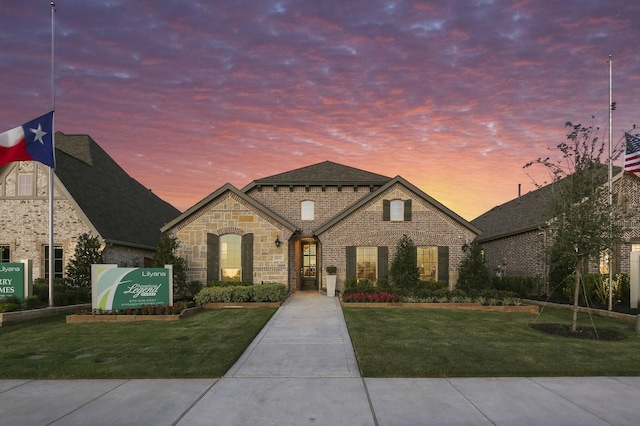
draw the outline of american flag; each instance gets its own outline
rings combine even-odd
[[[640,137],[635,136],[625,133],[626,143],[626,151],[624,159],[624,172],[635,173],[640,172]]]

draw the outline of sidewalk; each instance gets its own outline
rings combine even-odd
[[[583,378],[476,378],[442,379],[364,379],[360,377],[354,353],[338,300],[313,293],[296,293],[278,310],[226,376],[220,379],[122,380],[0,380],[0,424],[15,425],[286,425],[462,425],[636,425],[640,423],[640,377],[616,378],[603,377]]]

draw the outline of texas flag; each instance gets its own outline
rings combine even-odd
[[[0,167],[8,163],[15,161],[38,161],[50,167],[55,167],[55,161],[53,145],[53,110],[47,114],[28,122],[21,126],[12,129],[0,134]]]

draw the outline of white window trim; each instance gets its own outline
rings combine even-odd
[[[311,200],[305,200],[301,202],[301,220],[306,221],[311,221],[315,220],[315,202]]]
[[[404,221],[404,204],[405,204],[403,200],[396,199],[390,201],[390,221],[401,222],[399,221]]]

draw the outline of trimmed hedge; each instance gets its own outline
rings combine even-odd
[[[232,303],[253,302],[279,302],[284,301],[287,295],[286,285],[282,284],[274,283],[270,284],[246,286],[241,285],[222,287],[208,287],[203,289],[196,295],[194,299],[197,305],[203,305],[207,303],[232,302]]]

